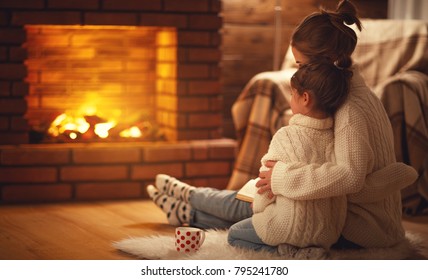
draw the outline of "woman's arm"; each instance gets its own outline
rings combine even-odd
[[[354,203],[372,203],[381,200],[395,192],[400,190],[414,183],[418,177],[417,171],[412,167],[400,162],[396,162],[370,174],[366,178],[364,188],[359,192],[348,196],[348,200]]]
[[[277,162],[271,170],[260,174],[261,180],[258,181],[259,194],[271,190],[274,195],[282,195],[290,199],[301,200],[317,199],[345,195],[358,192],[364,185],[367,171],[372,167],[369,166],[372,154],[370,145],[365,139],[356,133],[350,127],[346,127],[335,133],[335,147],[336,163],[330,162],[322,164],[289,163]]]

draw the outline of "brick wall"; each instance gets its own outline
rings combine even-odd
[[[27,36],[24,25],[83,25],[150,26],[170,27],[177,29],[177,81],[163,86],[168,89],[158,101],[163,107],[158,119],[165,124],[168,137],[173,140],[206,139],[219,138],[222,134],[222,104],[219,62],[221,58],[220,46],[221,42],[219,31],[222,26],[222,20],[220,16],[221,0],[152,0],[148,1],[130,0],[14,0],[1,0],[0,5],[0,144],[11,144],[28,143],[28,132],[30,128],[25,117],[27,106],[25,97],[31,92],[26,82],[27,68],[24,63],[27,57],[27,51],[24,46]]]
[[[151,143],[67,144],[46,144],[40,145],[0,146],[0,203],[43,202],[89,200],[143,198],[147,197],[145,186],[153,183],[156,174],[161,173],[168,174],[197,186],[205,186],[225,188],[229,179],[234,162],[236,143],[232,140],[219,139],[217,140],[201,140],[170,143]]]
[[[145,186],[153,182],[156,174],[166,173],[198,186],[213,186],[222,188],[226,186],[232,170],[236,149],[236,141],[219,139],[222,135],[222,90],[220,81],[221,39],[219,32],[222,26],[221,0],[0,0],[0,203],[39,202],[139,198],[146,197]],[[29,144],[29,132],[34,124],[28,122],[28,106],[39,106],[40,96],[33,96],[46,88],[37,84],[40,80],[39,65],[27,61],[32,50],[26,46],[28,32],[41,25],[114,26],[140,26],[157,27],[175,31],[176,69],[156,83],[156,113],[158,121],[163,125],[170,141],[161,143],[121,143]],[[164,63],[160,68],[172,66]],[[168,43],[160,46],[168,49]]]

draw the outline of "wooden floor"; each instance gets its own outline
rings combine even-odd
[[[74,260],[88,260],[92,259],[103,260],[133,259],[133,257],[115,250],[112,246],[112,242],[131,237],[137,237],[159,233],[174,234],[174,227],[168,225],[164,214],[150,200],[141,200],[137,201],[104,202],[22,205],[0,206],[0,260],[19,260],[23,259],[30,260],[53,260],[57,259]],[[422,234],[428,238],[428,215],[404,220],[403,224],[407,230]]]
[[[140,201],[102,202],[53,204],[37,205],[0,206],[0,259],[38,259],[43,260],[47,259],[86,260],[133,259],[133,257],[122,253],[112,247],[112,242],[133,236],[141,236],[159,233],[174,233],[174,228],[168,225],[164,213],[150,201],[146,200]]]

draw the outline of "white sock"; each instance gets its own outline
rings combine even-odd
[[[164,213],[166,213],[169,224],[176,226],[185,224],[189,224],[190,220],[190,213],[192,208],[189,204],[161,192],[156,188],[152,185],[148,185],[147,190],[149,196],[159,208],[161,208]]]
[[[184,201],[184,202],[189,203],[190,196],[193,191],[197,187],[192,186],[180,181],[173,177],[163,174],[158,174],[156,177],[156,187],[162,192],[177,199]]]

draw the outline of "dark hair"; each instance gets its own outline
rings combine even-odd
[[[322,111],[332,116],[336,111],[345,101],[348,95],[350,87],[350,80],[353,73],[348,69],[344,68],[340,68],[330,62],[321,61],[305,64],[297,70],[295,74],[292,77],[290,82],[292,87],[296,90],[299,95],[302,95],[305,91],[309,93],[314,100],[314,108]]]
[[[291,41],[291,45],[297,49],[311,60],[314,58],[324,58],[336,63],[339,67],[348,68],[352,65],[352,61],[351,56],[357,44],[357,37],[355,31],[346,25],[356,24],[359,30],[361,30],[361,23],[357,15],[357,11],[354,5],[349,1],[344,0],[339,2],[336,11],[328,11],[323,9],[319,12],[307,16],[297,27],[292,35]]]

